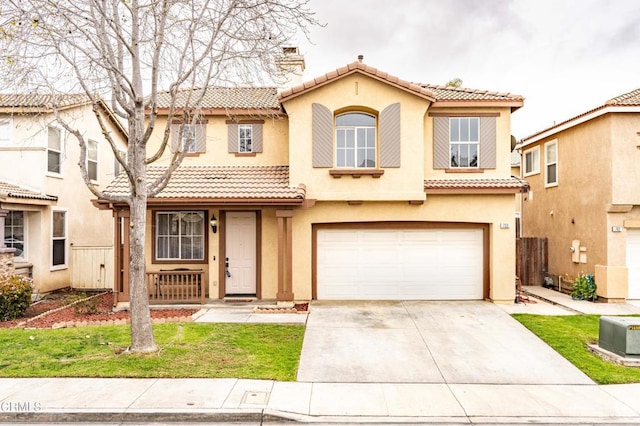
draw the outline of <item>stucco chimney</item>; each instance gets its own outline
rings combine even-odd
[[[357,60],[358,58],[359,63],[362,63],[364,58],[365,57],[361,54],[362,55],[358,55]]]
[[[276,63],[279,69],[278,82],[278,90],[282,91],[295,86],[302,84],[302,75],[305,68],[305,63],[304,56],[299,53],[299,47],[283,47],[282,57],[278,58]]]

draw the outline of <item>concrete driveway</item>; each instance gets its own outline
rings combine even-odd
[[[307,323],[297,380],[302,382],[397,383],[513,384],[594,384],[590,379],[502,310],[490,302],[479,301],[461,302],[416,302],[313,302]]]

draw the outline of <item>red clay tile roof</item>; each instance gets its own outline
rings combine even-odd
[[[459,88],[448,86],[442,86],[426,84],[421,84],[422,87],[431,90],[435,95],[437,101],[518,101],[522,101],[525,99],[520,95],[506,93],[490,92],[492,91],[463,88]]]
[[[417,84],[406,81],[358,61],[357,61],[325,74],[310,81],[305,82],[302,84],[283,91],[278,95],[281,102],[291,99],[313,89],[329,83],[332,81],[354,73],[359,72],[375,79],[380,80],[431,101],[436,99],[432,91]]]
[[[229,199],[238,200],[263,200],[267,203],[271,200],[286,200],[303,202],[306,192],[304,187],[289,187],[289,166],[211,166],[207,165],[197,166],[182,165],[174,171],[167,186],[154,198],[161,199],[181,199],[185,198],[196,199],[219,200]],[[129,192],[129,188],[126,174],[122,174],[108,185],[105,191],[105,195],[115,195],[126,196]],[[164,166],[150,166],[147,170],[147,176],[150,181],[158,177],[167,168]]]
[[[56,196],[48,195],[29,190],[15,185],[0,181],[0,198],[10,197],[12,198],[31,199],[35,199],[49,201],[57,201],[58,197]]]
[[[450,190],[514,190],[514,192],[527,192],[529,187],[527,182],[516,177],[512,177],[507,179],[432,179],[424,181],[424,188],[427,193],[434,190],[434,192]]]
[[[86,104],[90,103],[90,99],[84,94],[76,93],[74,94],[60,94],[56,95],[46,94],[0,94],[0,108],[27,108],[52,109],[55,103],[59,108]]]
[[[272,87],[226,87],[213,86],[205,88],[189,89],[180,91],[177,96],[176,107],[187,107],[188,97],[191,93],[190,105],[194,105],[196,99],[203,95],[201,107],[216,109],[220,108],[233,109],[280,109],[277,94],[277,89]],[[158,94],[158,108],[169,108],[171,99],[169,92],[162,92]],[[204,89],[204,96],[202,92]]]
[[[633,106],[640,106],[640,89],[635,89],[635,90],[613,98],[607,101],[605,105],[610,105]]]

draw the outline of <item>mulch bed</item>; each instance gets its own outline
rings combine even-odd
[[[126,311],[113,312],[113,293],[105,293],[89,297],[86,302],[72,303],[77,301],[77,295],[70,294],[66,297],[60,297],[54,293],[51,297],[30,306],[24,317],[11,321],[0,322],[0,328],[59,328],[70,327],[127,324],[130,320],[130,313]],[[157,323],[176,321],[185,322],[191,321],[191,316],[199,309],[151,309],[152,322]],[[88,305],[97,313],[86,313],[81,311]]]

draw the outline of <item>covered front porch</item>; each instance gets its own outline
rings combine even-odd
[[[292,222],[296,209],[307,207],[303,187],[292,188],[288,186],[288,173],[282,174],[283,166],[234,168],[254,173],[261,168],[262,180],[233,182],[230,177],[223,178],[229,167],[206,167],[210,172],[206,179],[188,172],[191,167],[181,166],[174,173],[167,187],[157,197],[148,200],[145,228],[145,284],[150,304],[204,304],[208,301],[242,298],[263,300],[294,301],[292,278]],[[129,237],[131,226],[129,207],[99,200],[95,203],[101,208],[108,208],[113,211],[115,228],[114,303],[128,302],[130,298],[129,267],[130,252]],[[206,187],[213,180],[217,185],[207,192]],[[179,187],[182,192],[178,198],[173,186]],[[252,181],[260,188],[252,190]],[[197,196],[190,196],[189,192],[197,192]],[[222,185],[217,179],[226,179]]]

